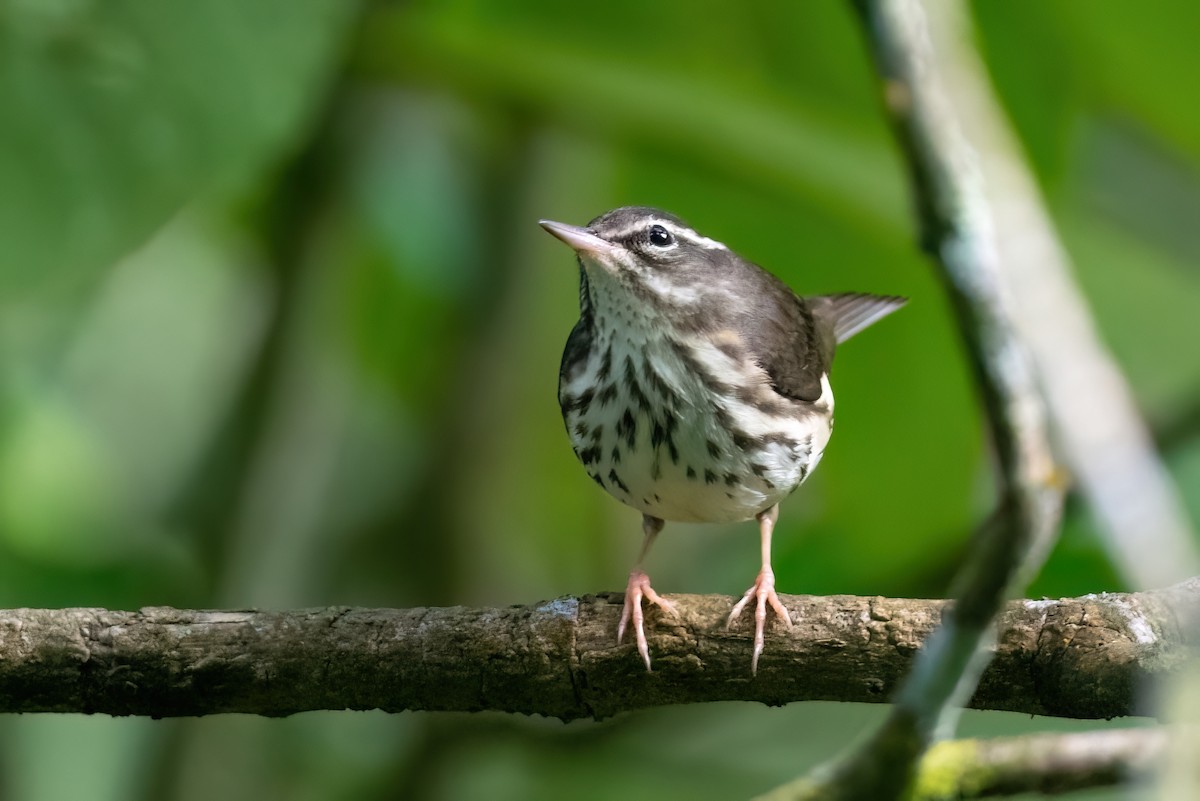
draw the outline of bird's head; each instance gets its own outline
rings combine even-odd
[[[629,294],[627,301],[645,303],[659,310],[689,311],[720,300],[728,291],[731,281],[738,281],[742,261],[723,244],[703,236],[669,213],[649,207],[622,207],[595,218],[585,228],[548,220],[539,221],[542,227],[575,250],[588,281],[596,291],[606,294]]]

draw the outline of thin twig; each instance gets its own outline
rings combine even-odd
[[[1169,747],[1174,746],[1187,732],[1166,727],[1122,729],[1060,734],[1040,734],[983,740],[973,739],[943,741],[932,746],[917,763],[912,790],[905,796],[907,801],[952,801],[1032,793],[1051,795],[1114,785],[1147,775],[1164,760]],[[782,789],[763,797],[761,801],[782,801],[794,796]],[[804,788],[811,796],[822,797],[823,788],[810,779]]]
[[[949,801],[1030,793],[1049,795],[1115,785],[1144,776],[1164,760],[1172,732],[1166,728],[1132,728],[1063,734],[1043,734],[982,740],[971,739],[940,742],[932,746],[919,765],[911,801]]]

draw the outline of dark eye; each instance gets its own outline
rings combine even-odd
[[[662,226],[657,224],[650,227],[648,234],[648,239],[651,244],[658,247],[665,247],[673,244],[673,236]]]

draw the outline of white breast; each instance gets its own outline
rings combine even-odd
[[[590,360],[559,384],[566,425],[574,449],[591,476],[613,496],[643,513],[668,520],[695,522],[730,522],[748,519],[782,500],[805,479],[820,459],[831,432],[833,396],[826,376],[822,379],[822,397],[811,405],[775,395],[760,367],[739,363],[705,339],[674,344],[650,326],[630,325],[627,319],[617,331],[597,330]],[[682,344],[693,360],[690,365],[679,355]],[[732,388],[755,386],[762,392],[750,393]]]

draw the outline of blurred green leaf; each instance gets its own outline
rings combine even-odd
[[[6,413],[8,434],[0,442],[0,546],[35,560],[64,561],[75,565],[109,561],[120,557],[115,537],[122,535],[113,524],[120,514],[115,507],[121,497],[110,457],[70,405],[44,388],[35,388],[10,399]]]
[[[0,302],[12,302],[18,289],[68,283],[104,266],[145,237],[188,198],[220,184],[243,180],[249,170],[272,158],[296,136],[298,122],[310,113],[354,13],[354,4],[319,0],[244,3],[228,0],[201,3],[80,0],[49,4],[22,2],[0,5],[0,192],[0,240],[6,244],[0,262]]]

